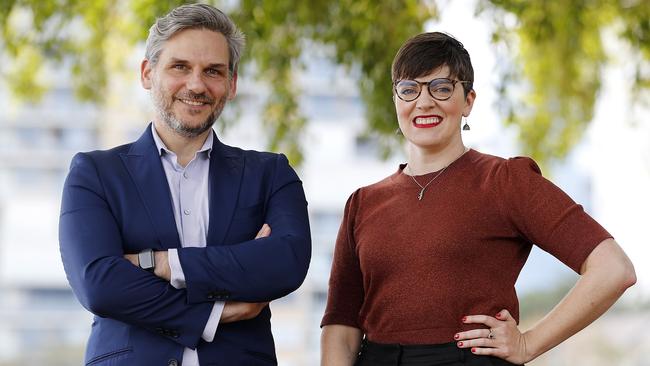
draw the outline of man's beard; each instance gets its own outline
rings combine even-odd
[[[196,137],[200,135],[211,128],[221,113],[225,105],[228,95],[224,95],[218,102],[217,106],[212,112],[202,123],[197,126],[192,126],[184,122],[173,113],[172,106],[175,99],[185,99],[213,104],[215,100],[204,94],[196,94],[190,91],[187,91],[174,96],[167,97],[157,85],[153,85],[151,96],[156,110],[159,115],[168,127],[183,137],[190,138]]]

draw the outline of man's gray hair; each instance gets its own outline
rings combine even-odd
[[[229,71],[232,76],[237,70],[239,60],[245,44],[245,37],[230,18],[218,9],[206,4],[191,4],[178,7],[163,17],[158,19],[150,28],[146,44],[145,58],[153,65],[157,63],[165,42],[174,36],[178,32],[188,29],[205,29],[217,32],[223,34],[227,41],[229,52]]]

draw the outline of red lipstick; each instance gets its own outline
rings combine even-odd
[[[442,116],[436,115],[421,115],[415,117],[412,122],[415,127],[418,128],[430,128],[435,127],[440,124],[443,120]]]

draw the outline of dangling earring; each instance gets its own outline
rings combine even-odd
[[[462,128],[463,129],[461,130],[468,131],[471,129],[467,121],[467,119],[468,118],[464,117],[463,116],[464,124]]]
[[[395,132],[395,135],[400,136],[404,135],[403,134],[400,128],[399,127],[395,130],[394,134]]]

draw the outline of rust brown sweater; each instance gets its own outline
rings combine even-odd
[[[611,236],[560,189],[543,177],[534,161],[528,158],[503,159],[471,150],[450,166],[427,189],[421,202],[417,198],[420,188],[400,168],[396,173],[377,183],[357,190],[348,200],[336,244],[327,305],[322,325],[341,324],[361,328],[371,341],[384,343],[429,344],[452,342],[455,332],[482,327],[478,325],[462,325],[461,318],[466,315],[484,314],[492,316],[505,307],[518,321],[519,313],[515,282],[534,244],[553,255],[577,272],[586,258],[599,243]],[[422,186],[437,173],[416,177]]]

